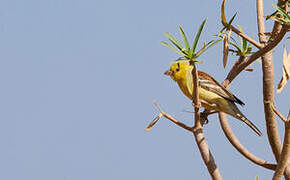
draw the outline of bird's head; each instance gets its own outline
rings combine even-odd
[[[171,66],[164,74],[169,76],[175,81],[181,80],[185,78],[186,77],[186,73],[187,71],[190,67],[189,62],[187,61],[177,61],[173,62]]]

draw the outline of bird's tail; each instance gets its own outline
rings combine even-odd
[[[260,130],[249,120],[241,113],[237,113],[235,116],[235,118],[236,118],[244,122],[245,123],[254,131],[260,136],[262,136],[262,134]]]
[[[254,131],[260,136],[262,136],[262,134],[260,130],[249,120],[241,113],[237,106],[233,103],[230,107],[231,107],[228,111],[227,113],[236,118],[239,120],[240,120],[246,124]]]

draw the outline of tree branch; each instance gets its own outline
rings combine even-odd
[[[240,74],[245,68],[256,60],[263,55],[268,52],[272,50],[275,46],[279,44],[279,43],[287,32],[287,28],[288,27],[284,26],[283,27],[281,30],[273,40],[274,41],[270,41],[266,46],[254,53],[250,56],[244,59],[243,61],[239,62],[237,61],[236,63],[238,64],[235,64],[228,74],[226,78],[226,85],[230,84],[231,81],[235,79],[236,76]]]
[[[268,139],[276,159],[276,161],[278,161],[282,146],[281,143],[280,137],[278,131],[277,124],[274,113],[271,108],[271,104],[268,102],[274,102],[274,71],[272,57],[272,52],[268,52],[262,55],[262,60],[263,82],[263,93],[264,111],[267,129]],[[266,38],[264,34],[265,32],[264,16],[263,9],[263,0],[257,0],[257,11],[258,31],[259,41],[263,43],[264,44],[266,44],[265,39],[266,41]],[[269,39],[274,38],[274,37],[276,33],[279,29],[278,23],[275,23],[275,24],[272,31],[272,37]]]
[[[290,112],[289,110],[288,118],[286,122],[285,123],[285,127],[284,140],[283,145],[282,152],[279,159],[276,171],[275,172],[273,178],[273,180],[279,180],[281,179],[284,172],[286,168],[289,163],[290,157]]]
[[[274,164],[272,164],[266,161],[261,159],[254,155],[250,152],[241,144],[232,131],[230,126],[229,126],[227,118],[225,113],[219,112],[219,116],[220,122],[222,129],[230,143],[235,147],[238,152],[239,152],[246,158],[252,162],[258,165],[271,170],[275,170],[276,169],[276,165]]]
[[[213,180],[222,180],[222,177],[217,166],[206,141],[203,132],[203,128],[201,124],[200,117],[200,110],[199,112],[200,106],[199,96],[198,81],[198,73],[194,63],[192,63],[193,69],[192,68],[193,84],[193,90],[194,94],[193,95],[193,100],[195,112],[195,124],[192,132],[193,132],[195,139],[196,142],[203,160]]]
[[[287,120],[277,109],[273,106],[272,105],[272,109],[279,118],[286,123],[287,121]]]
[[[188,126],[181,122],[177,120],[168,114],[161,110],[161,109],[157,103],[157,102],[154,101],[153,103],[154,103],[156,107],[163,116],[177,125],[182,128],[191,132],[193,131],[193,128]]]
[[[230,29],[238,35],[243,38],[247,41],[255,46],[259,49],[260,49],[264,46],[263,45],[251,38],[245,34],[243,33],[232,25],[230,25],[229,28]]]
[[[162,115],[163,116],[180,127],[184,129],[193,133],[200,152],[203,160],[213,180],[222,180],[222,178],[218,168],[212,155],[209,149],[208,145],[206,141],[203,133],[202,126],[201,126],[198,128],[194,127],[190,127],[179,121],[163,111],[161,109],[157,103],[157,102],[154,101],[154,103],[156,107]]]

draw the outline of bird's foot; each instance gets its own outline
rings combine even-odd
[[[210,111],[206,109],[204,111],[200,113],[200,120],[203,127],[204,124],[208,124],[209,120],[208,121],[208,116],[210,113]]]

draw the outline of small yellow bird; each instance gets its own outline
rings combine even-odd
[[[245,104],[235,96],[229,91],[222,86],[212,77],[206,73],[198,71],[199,81],[198,79],[199,87],[199,95],[201,106],[208,110],[213,110],[223,112],[228,114],[238,119],[245,123],[252,129],[260,136],[262,136],[262,134],[258,128],[242,114],[235,104],[236,103],[241,105]],[[192,100],[193,96],[193,78],[191,73],[193,66],[189,65],[189,61],[174,61],[169,69],[164,74],[170,76],[173,80],[177,82],[181,90],[188,98]]]

